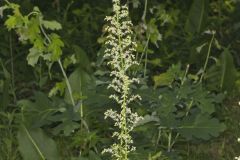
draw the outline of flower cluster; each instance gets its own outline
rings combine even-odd
[[[121,7],[120,0],[113,0],[113,16],[109,16],[105,19],[109,24],[105,29],[108,34],[105,44],[108,47],[105,51],[105,56],[108,60],[108,64],[112,69],[110,76],[113,78],[111,83],[107,88],[112,88],[116,93],[109,97],[113,99],[121,106],[121,112],[114,111],[111,109],[105,112],[105,118],[111,117],[115,122],[115,126],[119,128],[119,132],[114,132],[112,137],[116,137],[118,142],[113,144],[110,148],[104,150],[103,152],[108,152],[112,154],[112,157],[117,160],[128,160],[128,153],[135,150],[135,147],[132,146],[133,141],[130,133],[133,129],[138,121],[142,119],[142,117],[139,117],[137,113],[133,113],[128,106],[131,102],[137,99],[141,99],[140,95],[131,95],[131,85],[134,83],[138,83],[138,79],[132,78],[128,75],[129,68],[133,65],[138,64],[133,53],[135,52],[136,44],[132,39],[133,32],[131,29],[133,25],[132,24],[128,17],[129,16],[128,7],[125,5]]]

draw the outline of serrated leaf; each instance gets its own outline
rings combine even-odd
[[[63,134],[66,136],[68,136],[76,130],[74,129],[76,129],[80,128],[80,124],[72,121],[71,120],[68,120],[64,121],[56,127],[52,129],[54,130],[51,132],[55,135],[62,133],[60,132],[63,131]]]
[[[51,97],[57,95],[59,92],[62,97],[63,94],[66,86],[66,82],[64,80],[63,82],[59,82],[55,84],[55,86],[51,89],[49,93],[49,97]]]
[[[226,128],[225,124],[219,122],[216,118],[212,118],[208,115],[207,114],[201,115],[203,114],[198,114],[196,117],[192,116],[186,118],[181,122],[177,128],[178,132],[183,136],[188,139],[199,138],[199,139],[208,140],[212,137],[216,137],[219,136],[219,133],[223,132]]]
[[[202,85],[193,85],[191,86],[187,83],[181,88],[180,93],[182,98],[188,99],[192,99],[193,101],[193,106],[197,106],[201,111],[202,113],[206,113],[213,114],[211,113],[215,112],[215,105],[216,103],[215,96],[214,94],[210,94],[207,90],[202,87]],[[184,95],[185,94],[187,95]]]
[[[29,51],[29,53],[27,57],[28,64],[34,67],[37,63],[39,58],[42,54],[42,52],[41,52],[37,49],[33,47],[33,49],[32,47]]]
[[[35,42],[38,38],[39,40],[41,39],[40,32],[39,23],[39,19],[37,17],[33,17],[29,19],[28,18],[28,17],[25,18],[27,22],[24,22],[28,24],[27,32],[27,36],[31,43],[37,43]]]
[[[62,47],[64,47],[64,44],[60,38],[60,36],[56,34],[51,34],[50,36],[51,42],[48,47],[48,51],[52,53],[51,56],[51,60],[53,61],[57,61],[60,57],[62,54]]]
[[[49,118],[51,121],[60,123],[60,124],[53,128],[52,133],[56,135],[62,133],[62,131],[65,136],[69,136],[74,130],[79,128],[80,126],[80,124],[76,122],[79,121],[81,119],[80,116],[79,112],[76,112],[74,111],[72,106],[70,107],[68,106],[65,111],[60,114],[53,115]]]
[[[61,24],[56,21],[53,20],[53,21],[42,20],[42,25],[46,28],[52,30],[58,30],[62,29],[62,28]]]
[[[164,73],[162,73],[158,75],[153,76],[154,86],[155,88],[159,86],[167,86],[171,84],[174,80],[182,74],[181,67],[181,65],[179,64],[175,65],[173,65]]]
[[[24,126],[23,126],[19,129],[17,137],[19,146],[19,150],[24,160],[42,160],[44,157],[44,159],[53,160],[59,160],[60,158],[57,148],[57,147],[54,141],[44,133],[42,129],[38,128],[39,129],[28,129]]]
[[[9,16],[7,20],[5,22],[5,26],[6,26],[8,30],[14,29],[17,24],[17,18],[14,16]]]
[[[55,127],[50,130],[55,134],[58,134],[62,132],[62,130],[65,135],[69,135],[74,129],[79,128],[80,124],[76,122],[80,120],[80,117],[79,112],[74,112],[73,107],[67,104],[61,99],[54,97],[53,97],[51,101],[47,96],[47,95],[41,92],[36,92],[34,96],[32,97],[33,101],[27,100],[22,100],[18,102],[18,104],[22,109],[24,117],[28,126],[39,127],[50,125],[54,123],[55,123]]]

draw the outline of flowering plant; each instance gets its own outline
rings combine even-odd
[[[105,56],[108,60],[108,65],[110,65],[112,69],[110,76],[113,77],[111,84],[109,84],[108,88],[112,88],[116,93],[109,96],[113,99],[122,107],[120,113],[111,109],[107,110],[105,113],[105,118],[110,117],[115,121],[114,126],[118,127],[119,131],[113,133],[112,137],[116,137],[118,142],[113,144],[110,148],[102,150],[104,152],[108,152],[112,154],[112,157],[117,160],[127,160],[129,152],[136,150],[132,145],[133,141],[130,133],[133,129],[138,121],[142,119],[137,113],[133,113],[128,106],[133,100],[141,99],[140,95],[131,95],[131,85],[134,83],[138,83],[138,78],[131,78],[128,73],[129,69],[132,65],[138,64],[133,53],[136,47],[136,43],[132,39],[133,30],[131,30],[132,26],[132,22],[128,18],[129,14],[127,5],[121,6],[120,0],[113,0],[113,11],[114,15],[106,17],[106,21],[110,24],[106,27],[106,31],[108,34],[107,39],[105,43],[107,47],[105,51]]]

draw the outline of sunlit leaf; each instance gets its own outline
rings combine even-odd
[[[61,24],[56,21],[52,20],[54,21],[51,21],[43,20],[42,23],[45,28],[52,30],[58,30],[62,29],[62,28]]]

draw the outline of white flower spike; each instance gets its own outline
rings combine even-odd
[[[108,47],[105,51],[105,56],[108,60],[108,64],[112,69],[110,76],[113,78],[111,84],[107,87],[113,89],[116,93],[109,97],[113,99],[121,106],[121,112],[119,113],[110,109],[105,112],[105,118],[109,117],[115,121],[114,126],[118,127],[119,131],[113,133],[112,137],[116,137],[117,142],[113,144],[110,148],[102,150],[104,154],[106,152],[111,153],[114,160],[128,160],[128,156],[129,152],[134,151],[135,147],[132,146],[133,142],[130,132],[133,130],[138,121],[142,119],[137,113],[133,113],[128,106],[133,100],[141,99],[140,95],[131,95],[131,90],[130,86],[134,83],[138,83],[138,79],[130,77],[127,73],[129,69],[132,65],[138,64],[133,53],[135,52],[136,44],[132,39],[133,32],[131,29],[133,25],[129,18],[129,14],[127,5],[121,6],[120,0],[113,0],[113,16],[109,16],[104,19],[110,24],[106,27],[106,31],[108,34],[105,44]]]

